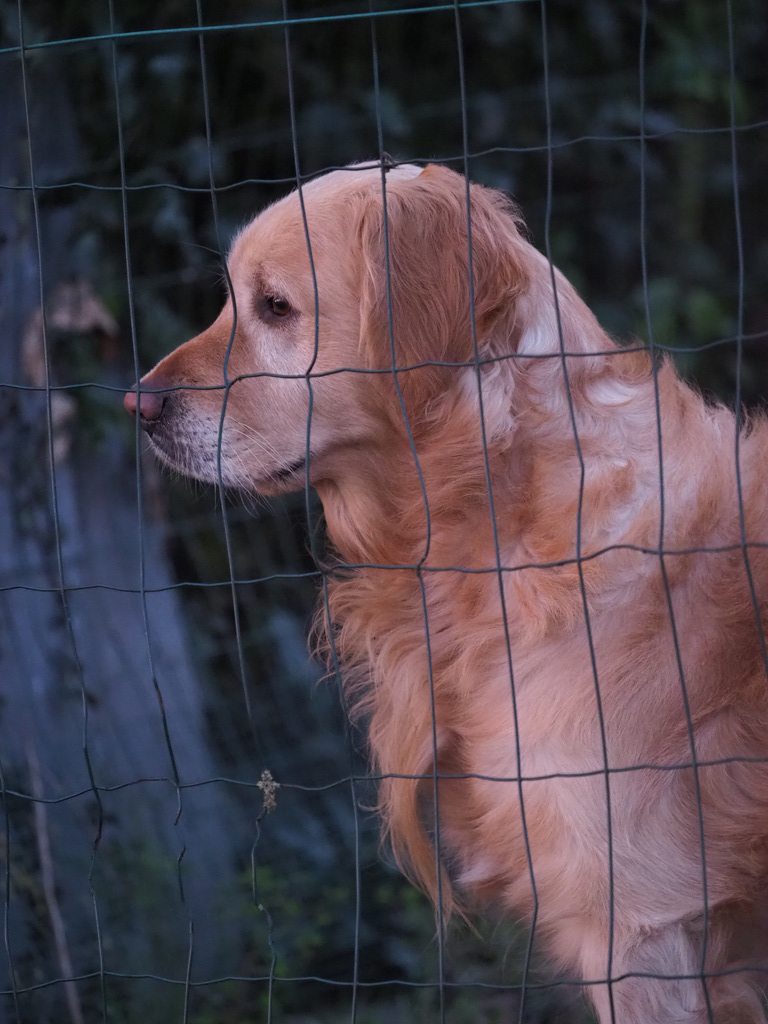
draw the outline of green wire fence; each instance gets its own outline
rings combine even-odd
[[[465,0],[452,3],[310,2],[21,0],[0,4],[0,598],[0,789],[3,797],[0,1019],[15,1022],[371,1022],[416,1019],[461,1022],[589,1020],[574,980],[537,969],[529,929],[493,920],[436,934],[434,912],[381,852],[363,733],[349,724],[338,686],[306,653],[306,633],[326,573],[321,509],[309,493],[264,503],[225,495],[161,475],[122,409],[122,392],[163,354],[210,323],[221,305],[224,257],[233,232],[264,205],[325,170],[391,152],[398,161],[439,162],[517,197],[535,242],[572,279],[608,329],[672,351],[685,373],[735,405],[764,401],[768,211],[764,199],[768,130],[768,15],[758,0],[699,5],[621,0]]]

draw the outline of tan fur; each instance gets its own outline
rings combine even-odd
[[[471,309],[464,179],[444,168],[401,168],[386,175],[388,278],[380,169],[354,166],[303,187],[313,264],[309,260],[301,208],[295,192],[251,222],[234,243],[229,265],[235,295],[211,329],[166,357],[142,382],[142,389],[173,389],[149,426],[154,446],[164,460],[192,475],[270,493],[304,487],[309,387],[304,374],[311,370],[310,480],[321,498],[339,568],[330,584],[326,647],[333,641],[356,712],[367,720],[374,768],[383,775],[380,809],[399,864],[435,900],[438,888],[435,843],[439,833],[443,912],[489,902],[531,922],[563,969],[580,972],[603,1024],[684,1024],[764,1022],[752,966],[765,957],[768,858],[768,680],[759,639],[768,593],[766,549],[742,545],[732,412],[707,404],[664,362],[654,371],[647,353],[617,348],[570,286],[523,237],[515,211],[495,192],[471,185],[474,318]],[[739,439],[745,535],[750,545],[768,542],[768,429],[761,417]],[[265,295],[288,299],[292,312],[280,320],[263,311]],[[659,429],[663,456],[664,503],[660,499]],[[613,845],[609,856],[606,765]]]

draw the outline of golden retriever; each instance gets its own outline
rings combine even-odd
[[[578,974],[602,1024],[743,1024],[766,1021],[758,992],[768,936],[768,675],[761,623],[768,598],[768,425],[754,417],[739,432],[733,412],[708,402],[678,378],[671,363],[613,343],[564,277],[529,242],[509,200],[442,167],[358,165],[320,177],[269,208],[237,235],[229,259],[229,298],[214,325],[164,358],[125,399],[162,460],[190,476],[269,495],[314,486],[338,560],[328,594],[327,644],[333,644],[356,710],[367,720],[384,824],[400,866],[449,912],[490,903],[528,921],[556,964]]]

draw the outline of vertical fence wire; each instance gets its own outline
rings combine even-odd
[[[693,774],[698,821],[698,835],[701,869],[703,928],[699,972],[709,1023],[714,1024],[714,1020],[706,965],[709,913],[709,895],[700,771],[695,741],[693,720],[674,611],[673,598],[667,568],[665,546],[666,505],[665,490],[664,457],[661,416],[661,401],[658,377],[659,365],[654,340],[654,332],[648,283],[649,279],[646,224],[647,212],[647,165],[645,117],[646,111],[645,78],[648,14],[647,0],[642,2],[638,79],[640,97],[640,237],[641,265],[646,321],[654,382],[659,482],[659,515],[658,558],[682,699]]]
[[[547,128],[547,162],[545,226],[544,230],[545,252],[548,261],[557,334],[570,423],[572,428],[579,470],[578,501],[576,520],[576,562],[589,658],[594,685],[602,758],[602,773],[604,777],[608,876],[608,935],[605,983],[607,987],[611,1023],[617,1022],[614,996],[615,888],[614,865],[614,840],[611,797],[611,772],[609,762],[605,721],[584,571],[582,544],[583,510],[586,476],[586,467],[580,439],[570,381],[555,267],[553,262],[551,232],[554,196],[554,153],[552,143],[552,124],[547,13],[546,0],[541,1],[543,66],[543,79]]]
[[[294,179],[299,201],[302,229],[308,256],[312,284],[313,318],[313,344],[312,353],[304,374],[308,403],[305,441],[304,498],[304,513],[313,561],[321,572],[323,598],[330,631],[330,610],[328,602],[327,578],[317,546],[317,536],[313,521],[310,479],[311,440],[315,395],[311,374],[316,364],[319,352],[320,313],[319,292],[315,260],[304,195],[299,146],[294,85],[294,71],[291,56],[290,22],[288,8],[288,0],[282,0],[283,32]],[[355,858],[355,902],[353,968],[351,1004],[351,1020],[356,1021],[359,977],[359,944],[361,907],[360,900],[361,893],[359,851],[359,819],[355,785],[350,774],[350,786],[356,835],[354,840]],[[332,649],[334,661],[336,661],[335,644]]]
[[[488,497],[488,511],[492,529],[496,575],[497,580],[514,727],[514,743],[518,798],[524,842],[526,864],[530,880],[533,903],[521,983],[518,1017],[519,1024],[523,1024],[526,1011],[526,996],[539,912],[539,900],[533,864],[525,805],[520,731],[509,621],[504,583],[504,568],[498,532],[497,515],[493,492],[483,394],[482,368],[475,312],[475,289],[472,232],[469,144],[469,130],[467,114],[467,89],[460,3],[456,0],[454,10],[461,109],[462,153],[462,167],[465,179],[465,193],[468,257],[470,322],[484,464],[485,483]],[[550,132],[551,114],[547,105],[546,115],[548,128]],[[545,48],[544,55],[546,75],[548,62]]]
[[[424,548],[414,569],[419,589],[420,607],[424,625],[427,676],[431,721],[432,769],[429,779],[431,783],[433,806],[431,815],[434,826],[438,965],[439,1019],[444,1024],[446,1016],[445,937],[445,918],[443,888],[443,855],[441,834],[437,724],[432,644],[430,636],[429,614],[424,566],[429,556],[432,540],[432,520],[423,472],[399,378],[402,369],[398,359],[393,315],[392,270],[390,239],[391,224],[387,196],[387,173],[388,163],[385,155],[381,111],[379,64],[375,19],[371,17],[372,57],[375,101],[377,137],[381,175],[381,189],[385,267],[385,290],[387,314],[387,336],[393,384],[406,435],[409,452],[417,475],[421,502],[424,507],[425,525]]]
[[[145,512],[141,465],[141,438],[140,417],[137,410],[135,426],[136,478],[140,593],[143,628],[146,646],[148,668],[157,700],[176,798],[176,812],[173,824],[177,830],[183,811],[182,781],[179,772],[164,700],[152,648],[152,637],[147,599],[146,569]],[[111,63],[118,144],[127,301],[132,357],[139,403],[141,399],[140,366],[130,243],[130,225],[126,171],[126,162],[114,4],[114,0],[108,0],[111,41]],[[183,999],[183,1024],[189,1021],[190,982],[194,955],[194,925],[187,907],[188,927],[188,950]],[[187,846],[179,835],[179,848],[176,860],[176,877],[180,903],[187,908],[182,868]],[[102,979],[102,1015],[106,1024],[108,1012],[104,982]],[[103,957],[100,952],[100,968],[103,976]]]
[[[8,974],[14,1013],[17,1022],[21,1020],[17,974],[10,934],[11,896],[12,892],[11,865],[12,849],[10,816],[8,805],[8,793],[2,761],[0,758],[0,794],[3,804],[5,854],[4,875],[3,943],[8,967]]]
[[[30,98],[25,47],[25,32],[22,0],[18,0],[19,55],[21,72],[27,149],[29,164],[29,188],[32,201],[37,270],[39,281],[40,318],[45,380],[45,413],[46,419],[49,496],[54,539],[54,555],[57,579],[56,591],[62,611],[67,639],[79,687],[82,712],[82,751],[90,789],[96,810],[96,818],[91,847],[91,857],[88,880],[97,936],[102,1015],[106,1020],[106,1003],[104,959],[97,894],[93,885],[93,874],[104,826],[104,812],[100,790],[95,777],[89,744],[89,704],[82,663],[76,639],[65,572],[61,530],[52,402],[52,362],[46,313],[47,297],[45,290],[40,204],[37,186]],[[79,1004],[75,996],[75,1002],[69,1006],[75,1024],[79,1015]],[[71,997],[71,979],[64,979],[66,996]],[[32,790],[31,799],[40,801],[44,798]],[[14,1002],[18,1007],[16,986],[14,981]]]
[[[728,93],[730,124],[730,149],[734,226],[736,246],[738,282],[736,326],[736,357],[734,455],[742,550],[743,559],[757,628],[764,670],[768,682],[768,653],[749,552],[746,525],[741,464],[741,437],[744,425],[744,411],[742,401],[742,387],[745,299],[745,256],[740,194],[740,178],[736,116],[736,90],[737,86],[735,56],[733,7],[732,0],[726,0],[727,37],[728,47]]]
[[[232,324],[223,364],[223,401],[218,427],[216,459],[221,518],[226,554],[239,675],[254,753],[263,761],[262,748],[252,705],[243,638],[234,551],[222,467],[222,448],[227,409],[234,379],[230,379],[229,365],[238,325],[237,297],[229,272],[227,256],[220,221],[217,190],[213,162],[213,141],[203,19],[201,0],[196,0],[196,14],[199,31],[199,53],[207,158],[207,171],[216,246],[233,313]],[[254,823],[254,834],[250,852],[251,888],[253,903],[266,921],[269,953],[268,998],[266,1024],[272,1024],[273,989],[277,965],[277,952],[274,944],[272,915],[259,896],[258,875],[258,845],[261,838],[261,822],[267,811],[267,794],[263,791],[263,806]],[[190,976],[188,972],[185,1006],[187,1012]],[[190,971],[192,949],[190,945]],[[193,933],[190,921],[190,938]]]

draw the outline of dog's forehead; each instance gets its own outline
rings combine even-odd
[[[338,238],[339,204],[333,202],[329,195],[313,195],[308,191],[302,208],[297,192],[291,194],[263,211],[241,230],[234,240],[229,255],[230,270],[248,272],[253,266],[265,263],[294,272],[301,270],[310,272],[312,262],[317,263]],[[310,247],[313,258],[310,262]]]
[[[334,171],[311,180],[265,209],[240,231],[234,240],[230,252],[230,261],[239,264],[259,260],[267,255],[272,260],[293,265],[305,263],[309,265],[309,249],[314,256],[322,257],[325,250],[353,236],[355,227],[355,206],[367,199],[379,197],[387,181],[414,178],[422,172],[422,168],[412,165],[402,165],[387,172],[384,183],[379,165],[361,164]]]
[[[306,252],[306,241],[303,229],[301,210],[296,210],[284,200],[265,209],[239,231],[231,246],[229,258],[231,264],[244,264],[268,255],[273,258],[285,257],[291,259],[301,258],[302,250]]]

